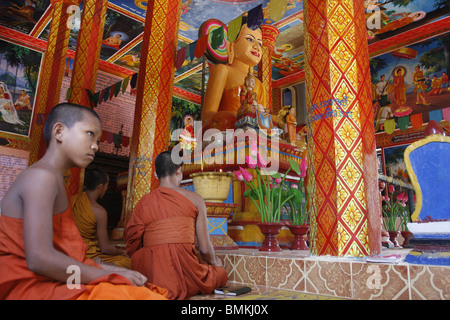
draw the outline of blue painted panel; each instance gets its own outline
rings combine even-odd
[[[419,215],[419,219],[425,219],[429,216],[434,219],[450,219],[450,144],[442,142],[430,142],[412,151],[409,156],[412,168],[415,174],[422,193],[422,207]]]

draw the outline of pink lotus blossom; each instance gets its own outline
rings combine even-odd
[[[304,156],[300,165],[300,176],[301,178],[305,178],[306,177],[307,165],[306,159]]]
[[[405,192],[400,193],[397,197],[397,200],[401,202],[406,203],[408,201],[408,197]]]
[[[255,159],[258,153],[258,150],[257,145],[255,140],[251,139],[252,143],[251,141],[250,151],[250,155],[254,157]]]
[[[299,188],[297,184],[293,184],[292,183],[291,188],[295,189],[298,189]]]
[[[257,163],[253,157],[248,157],[250,156],[245,155],[245,161],[248,166],[250,169],[254,169],[256,167]]]
[[[234,173],[238,181],[243,181],[244,179],[242,173],[238,170],[236,171],[234,171]]]
[[[395,190],[395,186],[391,184],[392,185],[389,185],[388,189],[389,193],[393,193]]]
[[[267,165],[267,163],[259,153],[257,155],[257,164],[259,168],[265,168]]]
[[[253,177],[247,170],[241,167],[239,167],[240,170],[242,174],[244,180],[248,182],[252,181]]]
[[[275,183],[280,184],[282,181],[282,179],[280,178],[276,178],[275,181]]]

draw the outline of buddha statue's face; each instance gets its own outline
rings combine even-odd
[[[262,55],[262,36],[261,29],[251,30],[245,23],[242,28],[238,38],[233,44],[234,55],[234,59],[238,60],[250,66],[255,66],[260,62]]]

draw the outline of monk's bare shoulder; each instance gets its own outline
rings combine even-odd
[[[28,201],[38,201],[44,195],[47,197],[52,195],[56,196],[58,192],[58,177],[54,171],[45,166],[38,165],[34,165],[29,167],[20,173],[3,198],[1,204],[1,211],[4,215],[17,218],[23,218],[24,203]]]
[[[198,194],[192,191],[179,187],[178,191],[182,194],[198,207],[202,205],[204,205],[204,199]]]

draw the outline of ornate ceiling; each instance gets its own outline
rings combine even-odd
[[[200,24],[209,19],[218,19],[226,25],[243,13],[261,5],[264,13],[264,24],[270,24],[278,28],[280,32],[276,42],[272,60],[272,78],[275,83],[292,83],[302,80],[304,61],[303,36],[303,0],[182,0],[181,16],[178,49],[197,41]],[[103,44],[100,56],[106,66],[123,68],[131,73],[138,72],[147,1],[131,0],[109,0],[103,39],[113,38],[120,39],[120,44],[114,45]],[[369,44],[423,24],[440,16],[448,16],[448,0],[437,0],[433,1],[423,0],[365,0],[366,9],[385,7],[389,29],[381,32],[385,27],[368,33]],[[40,42],[44,49],[52,16],[50,0],[0,0],[0,25],[12,29],[28,36],[36,43]],[[175,86],[192,94],[201,95],[203,60],[196,58],[192,61],[186,61],[175,73]],[[81,18],[82,3],[76,10],[72,23],[71,36],[69,45],[71,50],[75,50]],[[370,19],[370,14],[365,13],[368,23]]]

